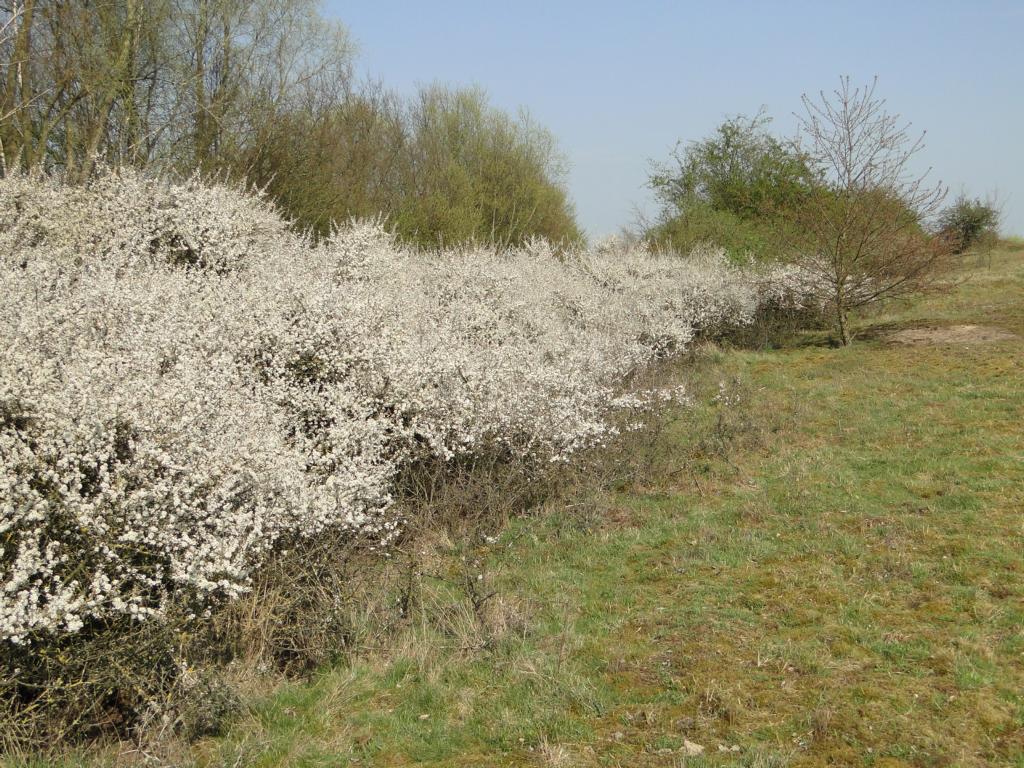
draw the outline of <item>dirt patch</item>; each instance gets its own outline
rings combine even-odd
[[[906,329],[889,334],[888,340],[896,343],[910,345],[963,344],[989,343],[1010,340],[1019,338],[1016,334],[997,328],[989,326],[971,325],[955,325],[946,327],[923,327]]]

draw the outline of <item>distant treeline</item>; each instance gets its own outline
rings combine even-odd
[[[728,118],[702,139],[677,144],[668,161],[654,163],[647,181],[660,207],[654,218],[640,222],[639,233],[657,247],[685,253],[700,243],[711,242],[726,249],[734,260],[792,261],[794,249],[820,248],[840,235],[851,240],[849,229],[870,240],[886,218],[904,235],[935,235],[954,253],[992,245],[998,237],[1000,210],[995,198],[973,198],[961,193],[953,203],[940,211],[939,200],[921,199],[923,178],[912,181],[878,172],[884,162],[903,171],[906,160],[923,145],[897,132],[893,117],[880,115],[882,103],[863,93],[857,106],[872,111],[866,118],[856,114],[848,102],[855,94],[834,94],[839,110],[828,136],[813,136],[820,123],[803,123],[802,136],[786,138],[769,132],[771,119],[763,109],[752,117],[740,115]],[[822,225],[828,228],[816,240],[813,236]]]
[[[565,164],[552,135],[523,114],[512,116],[491,106],[482,90],[426,86],[411,98],[400,98],[379,83],[359,82],[354,74],[354,48],[344,27],[321,16],[317,0],[17,0],[0,4],[0,170],[42,169],[78,182],[88,179],[98,164],[141,167],[187,175],[194,171],[264,187],[296,225],[323,236],[337,220],[385,215],[389,227],[405,240],[428,246],[478,239],[516,245],[537,234],[558,242],[581,237],[563,183]]]

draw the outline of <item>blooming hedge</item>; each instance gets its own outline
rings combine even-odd
[[[685,350],[696,333],[749,322],[763,302],[782,300],[800,282],[790,273],[746,275],[710,248],[682,258],[619,246],[559,253],[542,241],[511,251],[469,246],[431,254],[400,246],[378,223],[353,223],[318,245],[293,232],[262,197],[196,181],[170,183],[127,173],[107,173],[83,188],[15,174],[0,182],[0,642],[25,645],[81,631],[91,624],[126,616],[142,621],[176,602],[198,613],[245,590],[250,574],[276,545],[330,529],[347,529],[385,547],[401,525],[389,511],[396,472],[410,463],[490,451],[556,463],[615,434],[608,415],[618,408],[643,408],[674,393],[623,392],[627,376],[656,359]]]

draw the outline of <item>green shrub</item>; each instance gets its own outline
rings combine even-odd
[[[706,204],[695,204],[680,213],[657,224],[648,230],[647,238],[658,247],[686,254],[701,243],[710,243],[725,249],[731,261],[738,263],[746,263],[752,258],[763,259],[774,253],[774,237],[770,226],[761,221],[744,219],[727,210],[718,210]]]
[[[762,112],[751,118],[738,116],[721,123],[710,137],[677,148],[668,163],[655,166],[648,182],[662,206],[657,220],[644,234],[655,243],[685,252],[699,242],[708,241],[725,248],[735,260],[745,260],[748,256],[770,260],[777,257],[781,214],[801,204],[818,181],[805,155],[793,144],[772,136],[767,129],[770,119]]]
[[[976,247],[991,247],[997,242],[1000,212],[993,203],[975,198],[969,198],[962,194],[940,214],[938,231],[941,237],[949,243],[955,253],[962,253]]]
[[[538,235],[554,242],[579,241],[582,237],[565,185],[565,163],[552,134],[523,115],[515,117],[491,105],[484,92],[477,88],[455,89],[431,85],[406,104],[387,93],[370,90],[348,96],[343,102],[318,112],[303,109],[281,114],[229,172],[263,188],[297,227],[321,238],[349,219],[382,217],[401,240],[430,248],[473,242],[492,242],[505,246],[519,245]]]

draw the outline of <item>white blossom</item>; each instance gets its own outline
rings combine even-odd
[[[0,641],[16,643],[82,630],[89,622],[123,615],[141,621],[161,613],[173,598],[194,600],[196,616],[245,590],[250,575],[272,548],[334,527],[359,532],[384,547],[398,535],[401,522],[389,514],[395,475],[407,462],[495,450],[540,461],[559,462],[614,435],[611,414],[686,397],[683,391],[622,392],[625,378],[658,358],[679,352],[702,330],[750,321],[761,302],[800,292],[796,276],[746,275],[710,248],[684,259],[620,245],[559,255],[541,240],[508,252],[470,246],[432,255],[401,246],[376,222],[353,223],[317,246],[294,234],[263,198],[193,180],[173,184],[128,173],[107,173],[84,187],[66,186],[57,180],[13,175],[0,179]]]

